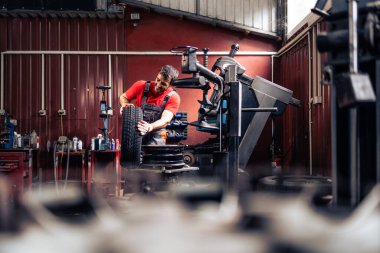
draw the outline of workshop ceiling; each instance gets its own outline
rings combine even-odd
[[[86,18],[124,18],[124,14],[130,7],[134,8],[138,8],[162,14],[177,16],[182,19],[187,19],[225,28],[254,34],[279,40],[282,28],[278,26],[282,14],[277,5],[277,0],[220,0],[216,1],[206,0],[79,0],[0,0],[0,16],[29,17],[41,17]]]

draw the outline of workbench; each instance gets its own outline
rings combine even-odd
[[[120,150],[90,150],[89,153],[89,161],[88,170],[87,189],[90,194],[95,188],[101,191],[104,195],[109,196],[114,196],[118,197],[123,194],[121,194],[121,177],[120,154]]]
[[[33,176],[37,175],[38,165],[38,149],[0,149],[0,175],[4,176],[9,179],[10,185],[14,192],[17,194],[23,193],[25,189],[31,190],[32,186],[32,182]]]

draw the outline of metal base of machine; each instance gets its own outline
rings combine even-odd
[[[126,173],[124,188],[124,194],[133,193],[151,194],[156,192],[163,191],[167,191],[169,186],[173,184],[177,184],[181,179],[183,177],[185,177],[191,173],[200,169],[197,167],[191,167],[187,165],[180,167],[156,166],[148,166],[142,165],[135,169],[128,169]]]
[[[187,165],[183,165],[182,167],[173,167],[157,165],[143,165],[137,169],[134,169],[134,171],[144,171],[157,173],[172,174],[184,172],[198,171],[199,169],[199,167],[191,167]]]

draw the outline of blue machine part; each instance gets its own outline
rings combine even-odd
[[[0,147],[3,148],[7,149],[9,148],[13,148],[14,136],[14,124],[11,122],[10,117],[8,114],[5,114],[5,118],[3,126],[4,128],[1,132],[1,137]]]
[[[183,140],[187,138],[188,131],[187,130],[188,123],[187,118],[187,113],[185,112],[177,112],[176,114],[171,121],[166,127],[167,133],[167,140],[177,142]]]

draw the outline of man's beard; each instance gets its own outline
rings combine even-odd
[[[156,85],[155,87],[155,91],[158,93],[160,93],[164,91],[164,89],[163,88]]]

